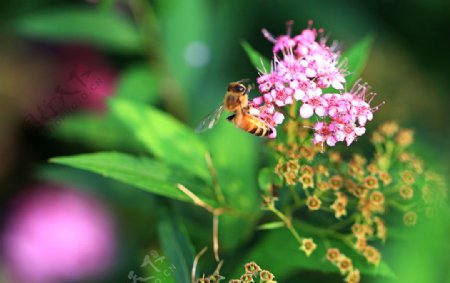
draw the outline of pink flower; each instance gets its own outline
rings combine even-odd
[[[45,283],[80,280],[100,275],[108,269],[113,262],[115,246],[116,246],[115,234],[111,216],[100,203],[87,195],[54,185],[47,184],[38,186],[20,197],[12,208],[2,240],[4,254],[7,267],[14,278],[14,282]]]
[[[276,54],[281,52],[281,57],[275,55],[270,72],[264,69],[257,79],[258,89],[262,96],[253,99],[253,106],[260,108],[261,118],[274,127],[282,123],[279,115],[272,115],[276,112],[271,108],[281,108],[294,103],[295,100],[304,102],[299,114],[304,118],[309,118],[315,113],[321,117],[326,115],[325,103],[320,97],[322,94],[322,90],[331,86],[336,89],[342,89],[345,82],[344,73],[338,65],[339,54],[336,50],[336,44],[329,46],[326,45],[326,38],[316,36],[323,31],[311,28],[312,23],[298,35],[291,37],[292,22],[288,22],[286,35],[282,35],[277,37],[272,36],[267,30],[263,30],[264,36],[274,43],[273,52]],[[277,121],[272,120],[276,117]]]
[[[340,93],[329,93],[323,94],[323,90],[331,88],[338,91],[344,89],[345,79],[345,71],[339,63],[340,53],[337,49],[337,42],[327,46],[327,39],[322,35],[324,30],[312,28],[312,20],[308,27],[295,36],[291,37],[292,22],[287,22],[287,34],[275,37],[266,30],[263,31],[264,36],[274,44],[273,51],[274,57],[270,71],[262,70],[257,80],[258,88],[261,96],[254,98],[250,105],[261,119],[268,123],[273,129],[272,137],[276,136],[275,127],[283,123],[284,116],[281,112],[286,105],[292,104],[296,101],[300,101],[299,116],[305,119],[311,118],[315,115],[321,120],[313,126],[314,131],[313,144],[319,144],[333,146],[338,142],[344,142],[348,145],[352,144],[357,138],[365,133],[365,123],[373,119],[373,113],[379,107],[371,108],[370,103],[375,95],[371,94],[370,99],[366,99],[367,85],[358,85],[348,92]]]
[[[320,121],[315,124],[313,128],[315,132],[313,142],[315,144],[324,144],[325,142],[330,146],[334,146],[336,142],[345,141],[348,146],[358,137],[365,133],[365,123],[373,119],[373,113],[378,109],[380,105],[371,109],[369,104],[375,95],[371,92],[369,101],[366,101],[366,97],[367,85],[356,85],[350,92],[346,92],[342,94],[326,94],[320,97],[320,100],[309,101],[301,106],[300,110],[300,114],[303,118],[306,113],[312,116],[312,109],[316,109],[317,114],[323,118],[328,118],[329,122]],[[317,113],[317,109],[320,109],[320,115]],[[302,107],[308,110],[304,110],[302,114]]]

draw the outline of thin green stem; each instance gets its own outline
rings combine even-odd
[[[349,217],[331,226],[329,226],[329,229],[337,231],[349,225],[354,222],[355,219],[357,215],[354,213]]]
[[[220,206],[225,206],[226,203],[224,195],[222,190],[218,181],[217,173],[212,160],[211,154],[208,152],[206,152],[205,156],[211,176],[213,182],[213,186],[214,192],[218,202],[219,202]]]
[[[293,142],[294,142],[296,137],[297,123],[294,119],[290,119],[288,122],[287,131],[287,139],[288,143]],[[295,102],[291,104],[289,108],[289,117],[295,117],[296,107],[296,102]]]
[[[267,208],[271,211],[277,216],[285,223],[286,227],[294,237],[301,246],[302,240],[302,239],[298,233],[292,225],[291,219],[290,219],[280,211],[277,209],[276,209],[274,205],[268,205]]]
[[[399,203],[398,202],[393,200],[389,200],[388,203],[391,206],[402,212],[405,212],[410,210],[416,205],[414,204],[410,205],[406,205]]]
[[[296,205],[301,205],[302,202],[298,194],[295,189],[295,186],[288,186],[292,196],[294,200],[295,205],[298,206]]]

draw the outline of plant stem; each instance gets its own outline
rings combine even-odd
[[[397,202],[393,200],[389,200],[388,203],[390,205],[400,211],[403,212],[410,210],[415,206],[414,204],[410,205],[405,205]]]
[[[226,202],[225,203],[225,198],[218,181],[217,174],[217,173],[213,164],[211,155],[208,151],[205,154],[205,159],[206,159],[213,183],[213,186],[214,192],[218,202],[219,202],[220,206],[225,206]]]
[[[288,143],[294,142],[296,137],[297,122],[293,119],[290,117],[295,117],[296,107],[296,103],[295,100],[289,108],[289,116],[288,114],[289,119],[287,129],[287,139]]]
[[[329,227],[330,230],[333,230],[338,231],[338,230],[347,226],[352,223],[355,220],[356,216],[356,212],[349,217],[344,220],[341,221]]]
[[[280,218],[285,224],[287,229],[288,229],[300,245],[301,245],[302,241],[302,239],[298,233],[292,225],[292,224],[291,220],[287,217],[280,211],[274,207],[274,205],[270,204],[267,208]]]
[[[293,196],[294,202],[296,207],[297,206],[301,206],[302,204],[302,202],[297,192],[296,191],[294,186],[288,186],[292,196]]]

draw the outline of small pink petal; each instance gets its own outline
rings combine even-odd
[[[333,88],[338,89],[343,89],[344,87],[342,83],[338,80],[333,80],[332,85]]]
[[[314,133],[313,144],[316,144],[324,142],[324,137],[321,135],[316,133],[315,135]]]
[[[305,71],[306,76],[310,78],[312,78],[316,76],[316,72],[312,69],[311,68],[307,68]]]
[[[326,141],[327,145],[330,146],[335,146],[336,142],[336,139],[334,137],[330,136],[329,136]]]
[[[315,110],[315,112],[318,116],[323,117],[327,114],[326,108],[322,106],[318,106]]]
[[[277,132],[275,128],[270,128],[272,129],[272,133],[267,136],[268,138],[272,139],[276,138],[277,134]]]
[[[279,112],[275,112],[275,114],[273,116],[273,121],[277,124],[281,124],[283,122],[284,118],[285,118],[283,114]]]
[[[345,140],[346,140],[347,147],[348,145],[349,147],[354,140],[355,140],[355,136],[354,135],[350,135],[348,136],[347,136]]]
[[[301,117],[306,119],[311,117],[313,115],[314,111],[313,107],[311,105],[304,103],[300,108],[300,109],[299,113]]]
[[[304,91],[300,89],[296,89],[294,93],[294,95],[293,95],[296,100],[301,100],[305,97],[305,93]]]
[[[367,130],[363,127],[355,127],[354,131],[356,132],[354,133],[358,136],[362,136],[365,132]]]
[[[261,96],[257,97],[253,99],[253,104],[257,106],[258,106],[262,105],[263,101],[263,97]]]

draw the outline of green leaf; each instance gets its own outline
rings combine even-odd
[[[177,217],[177,215],[173,212],[169,213],[166,208],[160,208],[161,213],[158,224],[159,237],[164,253],[175,268],[173,271],[177,282],[190,282],[191,278],[190,277],[194,256],[194,250],[190,242],[184,227]]]
[[[136,138],[153,154],[165,162],[179,166],[189,172],[194,173],[205,180],[210,181],[211,177],[205,160],[206,148],[193,130],[187,127],[169,115],[153,107],[135,103],[121,99],[115,99],[110,103],[113,114],[127,125]]]
[[[158,99],[158,82],[155,74],[147,65],[143,65],[143,64],[130,67],[124,72],[122,74],[117,87],[116,92],[116,96],[122,98],[126,98],[134,101],[150,103],[155,103]]]
[[[263,192],[268,193],[272,193],[270,190],[272,189],[274,185],[280,186],[282,185],[282,181],[279,176],[276,175],[273,168],[266,167],[266,168],[261,169],[258,175],[258,183],[259,187]]]
[[[369,57],[370,49],[372,45],[374,40],[374,36],[370,34],[360,41],[347,51],[343,53],[341,57],[341,61],[343,60],[347,60],[347,63],[349,75],[346,77],[347,85],[350,89],[353,85],[359,78],[365,67]]]
[[[71,8],[66,8],[47,12],[42,12],[28,15],[14,22],[13,24],[16,30],[21,34],[30,37],[54,41],[73,42],[80,42],[87,43],[115,51],[132,52],[140,51],[142,49],[140,36],[138,31],[134,25],[126,18],[116,13],[89,9]]]
[[[224,215],[220,217],[220,222],[219,237],[221,240],[221,246],[224,250],[234,248],[248,238],[253,234],[260,214],[260,200],[258,192],[256,180],[261,139],[236,128],[233,124],[225,122],[220,123],[211,131],[207,134],[209,147],[211,151],[212,159],[216,169],[220,185],[223,191],[228,204],[236,213],[233,215]]]
[[[190,201],[192,200],[176,187],[176,183],[181,183],[186,186],[201,199],[212,206],[217,206],[211,195],[211,190],[205,186],[205,184],[192,177],[182,170],[157,161],[142,157],[138,158],[123,153],[109,152],[98,152],[100,153],[84,154],[73,156],[51,158],[50,162],[69,166],[97,173],[107,177],[155,194],[183,201]]]
[[[213,12],[211,8],[213,2],[206,0],[193,0],[187,1],[181,0],[156,0],[153,5],[158,25],[161,29],[161,38],[164,48],[164,52],[170,72],[178,85],[182,90],[184,96],[189,96],[195,94],[198,90],[198,84],[205,85],[204,79],[206,74],[207,69],[201,67],[205,65],[195,66],[191,64],[203,61],[203,65],[209,62],[210,51],[209,36],[215,33],[211,24],[214,20]]]
[[[82,113],[64,117],[52,132],[53,135],[59,138],[67,140],[74,143],[81,143],[91,147],[104,150],[121,149],[134,149],[138,151],[145,148],[140,143],[133,139],[129,139],[128,136],[129,129],[121,123],[121,121],[111,115],[103,116]]]
[[[248,42],[242,40],[241,44],[248,56],[250,60],[254,67],[261,71],[265,70],[269,72],[271,69],[271,65],[270,61],[253,48]]]
[[[266,231],[264,236],[244,258],[244,260],[235,272],[234,277],[239,276],[243,265],[246,262],[253,261],[257,262],[260,266],[271,271],[280,280],[285,276],[303,270],[312,270],[335,273],[339,272],[339,269],[326,260],[326,250],[324,242],[320,238],[308,235],[298,228],[299,233],[303,236],[312,237],[318,246],[316,250],[308,257],[299,248],[299,244],[286,228]],[[355,267],[359,269],[362,274],[385,276],[389,278],[396,278],[395,274],[383,260],[378,267],[367,264],[366,260],[360,255],[359,255],[339,241],[332,238],[327,238],[327,244],[331,247],[338,247],[342,253],[351,258]],[[283,243],[279,244],[274,245],[274,243]]]
[[[259,230],[272,230],[280,228],[285,227],[285,223],[281,221],[277,221],[275,222],[271,222],[263,224],[259,226],[258,227]]]

